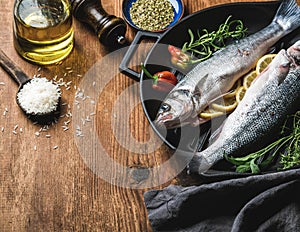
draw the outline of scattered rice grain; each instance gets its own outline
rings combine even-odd
[[[67,121],[66,122],[65,120],[64,125],[68,125],[71,121],[69,120]]]
[[[79,137],[83,137],[83,134],[81,129],[79,125],[77,125],[76,128],[76,136]]]
[[[49,126],[47,125],[45,125],[40,128],[40,132],[45,132],[49,130]]]

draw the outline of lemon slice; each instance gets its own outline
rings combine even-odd
[[[220,111],[216,111],[212,109],[208,109],[207,107],[207,109],[200,113],[200,117],[206,119],[210,119],[214,118],[219,117],[225,114],[225,113]]]
[[[256,72],[258,76],[271,62],[277,54],[267,54],[265,55],[259,59],[256,65]]]
[[[216,102],[211,105],[212,108],[217,111],[225,112],[229,112],[233,111],[236,107],[237,106],[237,102],[235,96],[235,94],[233,97],[229,98],[224,98],[223,101]]]
[[[236,99],[237,103],[239,104],[243,98],[246,92],[246,89],[242,86],[237,90]]]
[[[235,96],[236,96],[237,91],[241,85],[241,79],[237,80],[239,81],[236,81],[234,85],[229,92],[225,95],[224,96],[225,99],[234,97]]]
[[[238,80],[229,92],[220,99],[212,103],[210,107],[207,107],[204,111],[199,114],[200,117],[204,119],[209,119],[219,117],[228,113],[232,112],[242,100],[247,90],[250,86],[255,78],[268,66],[276,55],[277,54],[266,54],[258,60],[256,65],[256,69],[251,71],[242,78]]]
[[[244,76],[243,81],[243,86],[245,89],[246,91],[249,88],[252,82],[257,76],[257,72],[255,70],[253,71],[252,71]]]

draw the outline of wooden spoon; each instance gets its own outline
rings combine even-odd
[[[16,97],[23,87],[25,85],[31,81],[33,79],[31,79],[18,67],[14,64],[12,60],[8,58],[4,52],[0,49],[0,65],[10,76],[19,86],[18,90]],[[16,102],[28,118],[32,119],[31,120],[40,124],[49,124],[55,121],[59,118],[60,110],[60,106],[61,96],[59,99],[56,109],[48,113],[42,114],[35,114],[26,112],[26,111],[21,105],[17,97],[16,98]]]

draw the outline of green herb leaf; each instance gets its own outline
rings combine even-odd
[[[283,126],[281,133],[282,137],[260,150],[242,157],[229,157],[226,155],[224,155],[227,161],[237,166],[236,169],[237,172],[247,172],[251,170],[252,173],[259,173],[263,169],[267,167],[273,161],[276,156],[280,155],[280,159],[279,163],[283,166],[277,170],[283,170],[288,169],[300,164],[300,111],[297,111],[295,115],[289,116]],[[292,128],[288,128],[288,121],[292,121]],[[256,161],[259,160],[263,160],[261,163],[257,164]],[[285,150],[284,154],[280,154],[282,150]],[[282,136],[287,133],[289,135]]]
[[[256,159],[252,159],[250,162],[250,168],[252,173],[255,174],[260,173],[260,171],[259,167],[255,162]]]
[[[189,52],[195,55],[201,56],[196,59],[192,60],[191,64],[197,63],[209,58],[213,52],[221,49],[226,46],[226,41],[231,38],[235,39],[239,39],[244,37],[247,31],[247,28],[245,28],[241,20],[230,20],[232,16],[229,16],[224,23],[220,25],[217,31],[210,32],[206,29],[202,29],[202,35],[198,29],[197,33],[198,39],[196,39],[191,29],[188,29],[188,33],[190,37],[190,42],[185,42],[182,48],[182,52]]]
[[[250,165],[250,163],[245,163],[247,164],[240,165],[236,167],[236,172],[241,173],[245,173],[251,170]]]

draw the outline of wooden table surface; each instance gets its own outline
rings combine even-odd
[[[139,94],[136,82],[125,76],[118,73],[119,61],[108,57],[112,53],[101,45],[92,31],[84,25],[74,19],[75,41],[75,46],[70,56],[59,65],[40,67],[29,63],[18,56],[13,46],[12,15],[13,1],[0,0],[0,39],[1,49],[19,66],[30,76],[39,74],[48,78],[64,81],[67,85],[62,87],[62,116],[56,124],[44,129],[40,125],[35,125],[22,114],[15,101],[15,96],[18,87],[4,71],[0,68],[0,231],[126,231],[130,232],[139,231],[151,231],[151,227],[147,219],[147,214],[143,199],[143,193],[152,188],[162,188],[170,184],[187,184],[194,181],[183,172],[165,183],[161,183],[150,188],[142,185],[143,181],[147,181],[148,176],[140,178],[135,176],[133,172],[127,172],[128,184],[134,183],[135,188],[120,186],[104,179],[102,173],[96,173],[93,166],[83,158],[82,152],[93,150],[93,144],[82,149],[81,145],[77,138],[80,133],[80,128],[76,128],[78,121],[77,117],[76,125],[70,113],[74,110],[80,113],[82,105],[78,103],[75,97],[76,92],[87,74],[99,62],[109,61],[109,70],[115,72],[115,76],[108,76],[109,81],[102,90],[101,95],[96,99],[88,99],[90,104],[95,104],[96,115],[89,115],[85,123],[94,123],[97,138],[111,159],[129,168],[144,167],[152,167],[162,165],[173,153],[164,145],[158,147],[155,151],[151,151],[147,154],[140,154],[120,145],[119,138],[126,140],[129,135],[124,125],[129,125],[131,138],[143,144],[153,137],[152,133],[139,101]],[[231,0],[183,0],[187,14],[200,10],[206,7],[223,3],[238,2]],[[108,13],[121,17],[121,0],[102,0],[102,6]],[[133,86],[129,93],[129,99],[119,106],[114,116],[113,111],[115,104],[122,92]],[[127,117],[128,121],[115,122],[116,132],[112,128],[112,122],[115,118],[120,119],[122,114],[127,114],[130,107],[134,108]],[[126,37],[130,43],[134,37],[136,32],[128,27]],[[136,59],[143,60],[145,53],[139,52]],[[112,172],[108,167],[106,173]],[[97,78],[93,84],[99,83]],[[103,161],[99,158],[98,162]]]

